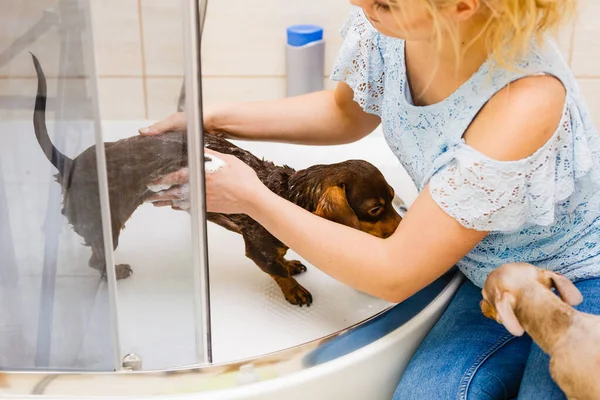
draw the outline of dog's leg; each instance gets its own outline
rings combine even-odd
[[[90,267],[99,271],[101,275],[102,279],[106,279],[106,266],[103,246],[96,246],[92,245],[92,254],[90,258],[88,263]]]
[[[288,260],[286,259],[282,256],[279,260],[287,269],[292,276],[298,275],[302,273],[307,271],[307,268],[300,261],[296,260]]]
[[[103,246],[92,246],[92,255],[89,261],[89,266],[99,271],[103,280],[107,280],[106,263],[105,259]],[[128,278],[133,272],[130,266],[126,264],[120,264],[115,266],[116,276],[117,280]]]
[[[225,215],[216,213],[207,213],[207,220],[216,224],[228,230],[236,233],[241,234],[239,227],[232,220]]]
[[[256,265],[273,278],[280,288],[285,298],[290,304],[302,306],[305,305],[309,306],[312,302],[312,296],[309,291],[303,287],[292,277],[288,268],[282,261],[285,253],[286,249],[269,248],[265,249],[260,246],[254,245],[251,240],[244,237],[246,244],[246,256],[254,261]]]
[[[131,217],[135,208],[123,214],[116,214],[120,216],[119,223],[115,224],[113,220],[113,251],[117,249],[119,242],[120,235],[125,226],[125,222]],[[129,264],[119,264],[115,266],[116,278],[118,280],[125,279],[132,275],[133,271]],[[116,217],[113,215],[113,219]]]
[[[116,276],[117,280],[119,280],[127,278],[133,274],[133,271],[129,264],[119,264],[115,266],[116,272]]]

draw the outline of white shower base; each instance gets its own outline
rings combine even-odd
[[[358,323],[388,308],[392,304],[362,293],[336,281],[307,263],[292,252],[288,252],[288,258],[302,260],[309,270],[296,279],[313,294],[314,302],[310,308],[293,306],[285,301],[277,285],[250,260],[245,257],[242,237],[209,222],[208,231],[213,349],[213,360],[218,363],[247,358],[273,352],[323,337]],[[126,262],[131,264],[135,272],[133,276],[119,283],[119,306],[122,352],[141,355],[145,368],[154,369],[185,364],[193,354],[192,323],[193,316],[191,290],[185,290],[190,263],[173,261],[177,254],[189,254],[189,216],[185,213],[144,205],[133,216],[122,235],[120,245],[115,254],[116,263]],[[412,183],[388,148],[380,133],[376,132],[370,137],[350,145],[327,147],[294,146],[268,143],[243,142],[237,143],[257,156],[296,168],[303,168],[313,164],[335,162],[353,158],[365,159],[378,166],[403,200],[409,203],[415,195]],[[137,128],[146,125],[148,120],[134,123],[104,123],[105,141],[134,134]]]

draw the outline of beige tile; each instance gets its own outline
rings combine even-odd
[[[181,1],[147,0],[140,0],[142,5],[142,15],[144,46],[146,65],[146,73],[149,75],[173,75],[177,76],[182,74],[184,70],[183,57],[183,30]]]
[[[14,79],[0,78],[0,121],[12,120],[27,121],[31,120],[33,111],[37,87],[37,80],[33,78],[26,78]],[[63,97],[60,101],[67,109],[66,114],[76,118],[90,118],[95,112],[91,109],[92,105],[83,103],[81,97],[75,98]],[[59,80],[54,78],[49,78],[47,81],[47,92],[48,96],[47,111],[49,118],[53,115],[56,105],[56,99]],[[74,85],[81,91],[84,98],[89,98],[91,85],[92,81],[83,79],[73,78],[60,79],[60,83],[69,86]]]
[[[281,77],[205,77],[202,82],[203,90],[203,104],[208,107],[230,103],[259,101],[279,99],[285,97],[285,79]],[[148,78],[147,83],[147,91],[149,120],[159,120],[176,111],[183,77],[179,78]],[[335,82],[328,83],[325,79],[325,87],[331,89],[335,87]]]
[[[579,76],[600,76],[600,46],[597,39],[600,35],[600,26],[598,23],[598,17],[600,14],[600,2],[597,0],[584,0],[581,4],[579,16],[576,24],[574,37],[573,58],[572,67],[575,74]]]
[[[98,70],[98,75],[137,76],[142,76],[142,60],[141,41],[138,0],[95,0],[91,2],[92,8],[92,17],[94,32],[95,51]]]
[[[151,78],[147,79],[147,92],[148,118],[152,120],[159,120],[177,111],[177,105],[181,88],[183,81],[183,77],[178,78]]]
[[[24,78],[34,78],[36,75],[31,55],[27,51],[17,55],[2,68],[0,68],[0,78],[11,78],[15,79]],[[59,58],[58,45],[54,46],[55,42],[49,39],[45,46],[41,44],[30,50],[39,60],[45,75],[48,78],[56,78],[59,74]],[[68,76],[63,72],[60,76]]]
[[[597,129],[600,129],[600,79],[579,79],[579,84],[586,101],[586,103],[594,121]]]
[[[555,39],[565,59],[570,65],[572,56],[572,48],[574,29],[574,23],[570,22],[572,23],[565,24],[560,30],[556,36],[555,34]]]
[[[206,24],[202,45],[203,73],[209,75],[230,75],[237,76],[244,75],[283,76],[285,72],[285,59],[286,29],[289,25],[307,23],[323,26],[326,45],[326,55],[325,76],[331,71],[341,42],[339,31],[350,9],[349,3],[337,0],[288,0],[284,2],[277,0],[254,0],[250,8],[247,0],[209,1]]]
[[[0,80],[0,95],[2,99],[0,103],[0,120],[4,121],[11,120],[26,120],[31,119],[32,111],[34,107],[36,88],[36,80],[30,78],[26,79],[8,79],[4,78]],[[56,79],[48,79],[48,93],[55,92],[56,84]],[[23,105],[17,109],[11,109],[17,103]],[[4,102],[10,103],[10,110]]]
[[[146,118],[143,82],[142,78],[100,78],[98,85],[100,113],[103,120],[137,120]]]
[[[14,0],[5,0],[1,2],[0,11],[0,53],[4,53],[16,41],[20,39],[26,39],[29,43],[19,48],[10,61],[0,68],[0,77],[30,77],[35,75],[29,51],[35,54],[41,61],[47,77],[55,77],[58,73],[60,52],[66,49],[61,48],[61,39],[56,28],[50,22],[46,31],[37,33],[27,38],[26,33],[42,20],[45,10],[49,11],[45,20],[49,22],[52,18],[51,11],[57,7],[57,0],[43,0],[31,2],[26,2]],[[76,47],[81,39],[72,37],[71,48]],[[80,75],[83,71],[75,71],[74,75]],[[85,42],[84,46],[91,47],[91,43]],[[82,40],[91,40],[90,37],[85,36]]]
[[[247,102],[271,100],[281,98],[285,96],[285,78],[279,78],[261,77],[241,78],[214,77],[203,79],[203,104],[207,107],[239,102]]]

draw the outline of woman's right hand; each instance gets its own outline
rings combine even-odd
[[[189,183],[188,168],[183,168],[179,170],[162,177],[161,177],[147,186],[156,194],[145,201],[150,202],[159,207],[169,206],[177,210],[189,211]],[[185,112],[177,112],[154,124],[148,127],[139,129],[140,135],[145,136],[159,135],[167,132],[178,131],[185,131],[187,127],[187,122]]]
[[[177,112],[160,121],[157,122],[151,126],[139,129],[139,134],[149,136],[156,135],[172,131],[185,131],[187,127],[187,123],[186,116],[184,112]]]

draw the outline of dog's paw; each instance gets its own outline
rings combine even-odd
[[[289,303],[293,305],[297,305],[301,307],[305,305],[309,308],[313,301],[311,293],[299,284],[298,283],[284,292],[284,296]]]
[[[133,270],[132,269],[129,265],[125,264],[120,264],[115,266],[116,276],[117,280],[125,279],[127,278],[133,274]]]
[[[285,260],[285,265],[289,272],[292,276],[298,275],[302,273],[307,271],[307,268],[300,261],[294,260]]]

